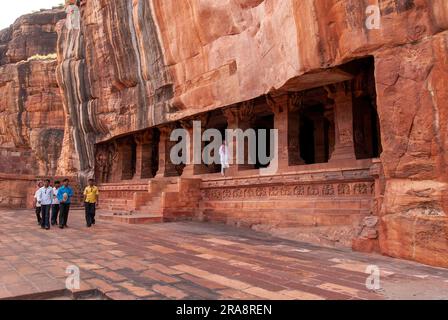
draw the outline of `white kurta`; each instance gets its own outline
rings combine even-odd
[[[39,201],[38,199],[40,192],[40,187],[35,193],[34,197],[36,200],[36,207],[39,207],[37,208],[41,207],[41,204],[37,201]]]
[[[219,150],[220,160],[221,166],[224,168],[229,168],[229,158],[228,147],[222,145]]]
[[[47,205],[51,205],[53,200],[54,194],[53,188],[51,187],[43,187],[39,189],[37,193],[37,200],[42,206]]]

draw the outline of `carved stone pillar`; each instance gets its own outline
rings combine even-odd
[[[254,105],[253,101],[250,101],[241,103],[236,106],[225,109],[222,111],[227,119],[228,125],[228,130],[235,130],[239,129],[244,132],[252,127],[252,123],[254,119]],[[248,142],[244,143],[244,164],[238,164],[237,157],[237,146],[236,135],[232,141],[227,141],[228,145],[232,152],[230,159],[229,157],[230,166],[227,172],[231,175],[235,175],[241,171],[253,169],[254,165],[248,163],[249,155],[249,147]]]
[[[334,85],[326,86],[329,98],[334,100],[335,135],[335,149],[331,156],[330,161],[347,160],[356,160],[354,145],[353,130],[353,106],[351,86],[349,82],[345,82]]]
[[[205,165],[202,160],[202,153],[206,143],[202,140],[202,136],[206,128],[207,123],[209,118],[209,114],[204,114],[198,116],[193,119],[185,120],[180,121],[181,125],[183,129],[187,130],[190,138],[190,140],[187,144],[189,151],[189,156],[188,163],[183,170],[182,177],[190,177],[208,172],[208,169]]]
[[[121,180],[121,168],[119,148],[117,141],[113,140],[112,142],[107,145],[107,153],[106,168],[104,173],[105,181],[103,182],[115,182]]]
[[[194,133],[193,120],[183,120],[181,121],[180,121],[182,128],[188,132],[188,136],[189,138],[187,142],[188,153],[186,157],[187,163],[186,162],[185,167],[183,170],[182,177],[186,178],[191,177],[193,177],[196,173],[196,166],[194,163],[198,161],[195,157],[195,150]]]
[[[300,165],[305,163],[300,154],[300,114],[303,104],[303,93],[295,93],[293,94],[280,96],[275,98],[267,96],[267,102],[269,106],[274,114],[274,128],[278,130],[278,168],[280,171],[288,169],[289,166]]]
[[[333,153],[335,148],[335,126],[334,113],[334,109],[333,105],[327,105],[325,108],[324,116],[328,121],[329,125],[328,132],[328,137],[329,153],[330,157]]]
[[[326,137],[327,133],[325,127],[325,118],[321,116],[312,117],[314,125],[314,140],[315,152],[314,157],[316,163],[324,163],[328,160],[327,156],[326,141]]]
[[[303,92],[298,92],[289,95],[288,100],[288,117],[287,121],[288,147],[288,161],[289,165],[301,165],[306,163],[301,157],[300,144],[300,121],[301,113],[303,109],[303,100],[304,96]]]
[[[209,173],[209,168],[204,162],[202,158],[203,153],[206,143],[202,139],[202,137],[206,129],[210,119],[210,114],[206,113],[195,118],[195,121],[197,121],[201,123],[200,132],[200,138],[201,136],[200,142],[201,144],[200,155],[199,154],[196,156],[200,156],[201,161],[201,164],[196,165],[195,168],[195,174],[202,174]]]
[[[136,167],[135,156],[135,144],[132,138],[130,137],[124,139],[120,141],[119,146],[120,144],[121,164],[121,180],[132,180],[135,174]]]
[[[227,174],[233,176],[237,174],[238,170],[237,159],[236,154],[235,141],[228,141],[229,137],[225,137],[228,147],[232,152],[228,159],[229,163],[229,167],[227,170]],[[223,110],[223,113],[227,120],[228,125],[227,130],[234,130],[238,129],[239,125],[238,120],[238,111],[237,107],[232,107]]]
[[[166,126],[159,128],[160,132],[159,151],[159,168],[157,173],[156,178],[161,178],[166,177],[172,175],[172,173],[176,171],[175,165],[170,161],[170,153],[172,144],[170,140],[170,136],[175,127],[171,124]]]
[[[289,109],[289,103],[290,103],[288,95],[284,95],[277,97],[273,97],[267,94],[266,99],[267,104],[271,110],[274,114],[274,129],[277,130],[278,136],[278,143],[277,147],[278,151],[278,170],[281,171],[288,169],[289,165]],[[277,151],[274,151],[274,155],[277,152]],[[268,145],[267,148],[271,148]]]
[[[153,166],[153,154],[152,150],[153,144],[153,132],[148,130],[142,133],[136,134],[134,138],[137,145],[136,150],[136,171],[134,179],[148,179],[153,178],[153,174],[152,170]]]

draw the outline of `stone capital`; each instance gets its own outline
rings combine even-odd
[[[293,92],[295,93],[290,93],[288,96],[288,109],[290,112],[294,112],[301,111],[303,108],[304,100],[304,96],[305,96],[304,92]]]
[[[275,96],[275,97],[270,94],[266,94],[265,97],[267,105],[271,111],[275,114],[283,113],[287,108],[288,107],[289,97],[287,94],[279,96]]]
[[[158,128],[162,136],[163,135],[170,135],[171,133],[176,127],[174,124],[170,123],[171,124],[168,124]]]
[[[255,108],[254,101],[252,100],[250,101],[246,101],[225,109],[223,111],[224,115],[227,119],[229,123],[237,123],[244,122],[248,123],[252,121],[254,119],[255,115]]]
[[[195,117],[194,120],[195,121],[199,121],[201,124],[202,129],[205,129],[207,126],[209,122],[210,118],[210,113],[204,113],[206,114],[201,114]]]
[[[240,104],[239,107],[239,120],[243,122],[248,122],[252,121],[255,115],[255,109],[254,102],[252,99],[251,101],[247,101]]]
[[[139,145],[144,144],[148,144],[152,142],[153,140],[153,132],[149,130],[147,130],[147,131],[135,134],[134,137],[135,143],[137,143]]]
[[[328,98],[329,98],[335,101],[334,102],[353,98],[352,97],[352,93],[351,88],[352,87],[351,82],[347,81],[344,82],[328,85],[324,87],[328,94]]]
[[[191,119],[183,119],[185,120],[180,120],[179,122],[182,128],[189,131],[193,129],[193,121],[195,120]]]

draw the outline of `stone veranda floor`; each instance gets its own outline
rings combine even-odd
[[[0,210],[0,298],[32,296],[65,289],[66,268],[71,265],[77,265],[81,271],[81,291],[97,289],[112,299],[378,299],[448,299],[448,270],[435,268],[385,257],[317,247],[307,244],[284,240],[249,230],[213,224],[186,222],[134,226],[101,221],[92,229],[86,229],[82,211],[72,211],[69,220],[69,229],[54,228],[49,231],[41,230],[37,225],[33,211]],[[377,265],[381,271],[380,283],[382,288],[377,291],[368,291],[365,284],[368,276],[365,272],[368,265]]]

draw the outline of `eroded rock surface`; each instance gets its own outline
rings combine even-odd
[[[10,27],[0,32],[0,172],[2,184],[10,183],[12,189],[17,184],[23,190],[28,183],[20,176],[27,175],[28,179],[33,176],[51,176],[56,174],[64,133],[64,115],[60,90],[56,80],[56,48],[57,34],[55,30],[55,23],[66,16],[62,9],[42,11],[21,17]],[[22,200],[17,194],[12,195],[2,195],[10,189],[1,187],[1,205],[23,205],[26,201],[26,194],[22,193]]]

